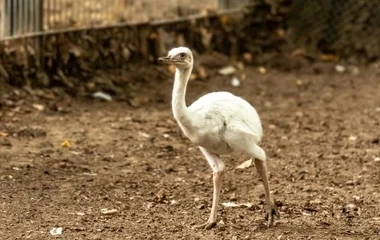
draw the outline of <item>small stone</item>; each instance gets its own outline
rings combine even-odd
[[[54,236],[59,235],[61,235],[63,230],[62,227],[56,227],[58,228],[53,228],[50,230],[50,234]]]
[[[356,205],[351,203],[352,204],[348,204],[344,207],[348,210],[354,210],[356,207]]]
[[[339,154],[339,149],[334,148],[332,151],[333,154],[335,155]]]
[[[247,52],[243,54],[243,58],[246,62],[251,63],[253,59],[253,57],[251,53],[249,53]]]
[[[234,193],[230,196],[229,200],[232,201],[236,201],[237,200],[236,193]]]
[[[232,77],[231,84],[233,87],[239,87],[240,85],[240,80],[238,78],[234,77],[233,79]]]
[[[376,162],[380,162],[380,157],[375,157],[374,160]]]
[[[354,194],[353,199],[358,202],[359,200],[360,202],[360,197],[355,195]]]
[[[265,67],[261,66],[262,67],[258,67],[258,72],[262,74],[265,74],[267,71]]]
[[[346,68],[344,66],[340,65],[336,65],[335,68],[336,71],[340,73],[341,73],[345,72]]]
[[[204,209],[205,207],[205,205],[203,204],[199,205],[196,207],[199,209]]]
[[[356,141],[357,139],[357,137],[355,136],[350,136],[349,139],[351,141]]]
[[[235,64],[236,66],[239,70],[243,70],[244,68],[244,63],[242,62],[238,62]]]

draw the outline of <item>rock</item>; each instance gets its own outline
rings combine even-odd
[[[236,77],[234,77],[233,79],[232,77],[231,84],[233,87],[239,87],[240,85],[240,80]]]
[[[342,73],[346,71],[346,68],[344,66],[340,65],[336,65],[335,68],[336,71],[340,73]]]
[[[50,234],[54,236],[61,235],[63,230],[62,227],[56,227],[58,228],[53,228],[50,230]]]

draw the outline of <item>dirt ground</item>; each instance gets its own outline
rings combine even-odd
[[[237,239],[340,239],[380,239],[380,83],[376,74],[362,69],[358,76],[347,73],[300,71],[289,73],[268,69],[266,74],[259,74],[256,68],[247,68],[236,75],[247,74],[240,87],[231,87],[231,76],[221,76],[202,81],[191,81],[188,90],[188,104],[209,91],[227,90],[243,97],[253,104],[261,116],[265,134],[262,145],[267,152],[271,188],[282,216],[271,229],[264,225],[264,197],[262,183],[253,166],[242,170],[235,167],[248,159],[244,156],[225,156],[227,169],[223,181],[221,202],[251,203],[250,207],[225,207],[220,205],[218,215],[219,225],[210,231],[193,229],[193,225],[206,221],[211,207],[212,187],[212,176],[210,168],[198,149],[183,136],[173,119],[170,107],[172,79],[149,82],[137,88],[136,94],[144,99],[135,108],[122,101],[103,102],[97,99],[74,99],[66,111],[58,112],[47,107],[42,111],[33,108],[32,104],[45,104],[46,100],[28,97],[23,89],[10,89],[7,97],[18,99],[17,107],[2,106],[0,118],[0,192],[0,239]],[[52,236],[49,231],[55,227],[63,227],[62,235]],[[72,147],[61,145],[67,139]],[[117,211],[105,214],[104,209]]]

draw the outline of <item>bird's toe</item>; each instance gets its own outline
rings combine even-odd
[[[216,221],[206,221],[208,222],[198,225],[194,226],[193,229],[202,229],[209,230],[216,226]]]
[[[214,221],[212,222],[208,222],[205,226],[204,228],[207,230],[209,230],[216,226],[216,222]]]
[[[280,214],[278,210],[276,205],[272,202],[268,205],[266,217],[267,222],[267,226],[270,227],[274,225],[274,216],[277,216],[275,217],[280,218]]]

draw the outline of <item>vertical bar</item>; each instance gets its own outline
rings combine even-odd
[[[23,35],[24,32],[23,31],[24,26],[23,25],[23,0],[19,0],[19,5],[17,11],[18,25],[19,23],[18,28],[18,34]]]
[[[45,1],[46,5],[46,11],[45,9],[43,14],[45,15],[45,17],[46,25],[48,30],[50,30],[51,26],[51,2],[52,1],[49,0]]]
[[[93,23],[92,18],[92,11],[90,7],[91,6],[87,6],[85,10],[86,12],[87,10],[87,16],[88,14],[87,20],[88,18],[89,23],[86,23],[86,25],[88,24],[90,26],[94,25],[91,23]],[[83,19],[86,20],[86,19],[87,18]]]
[[[37,18],[38,20],[37,22],[38,26],[38,30],[39,32],[43,31],[44,27],[43,29],[44,15],[44,0],[37,0],[38,2],[38,8],[34,11],[36,11]]]
[[[67,23],[71,22],[69,20],[68,5],[67,2],[65,2],[61,0],[62,5],[61,3],[61,5],[62,15],[63,21],[67,21],[65,22],[64,23],[64,27],[68,27],[69,24]]]
[[[97,6],[100,6],[100,10],[98,9],[97,8],[98,12],[98,23],[99,25],[103,25],[107,24],[107,6],[104,0],[98,0],[98,4],[100,4]]]
[[[79,4],[78,1],[73,1],[73,18],[75,22],[75,27],[77,27],[79,22],[79,7],[78,9]]]
[[[29,31],[34,32],[36,31],[35,24],[36,26],[35,22],[35,18],[36,4],[36,0],[28,0],[31,1],[31,6],[30,19],[30,23],[29,23],[31,30]]]
[[[53,28],[56,28],[57,26],[58,21],[59,23],[59,16],[57,12],[57,0],[53,0],[53,9],[52,13],[54,17]]]
[[[57,9],[58,14],[59,18],[58,25],[61,29],[62,28],[63,22],[64,21],[63,16],[64,18],[62,8],[63,3],[62,5],[62,0],[58,0]]]
[[[38,22],[38,11],[40,6],[39,5],[39,0],[34,0],[35,4],[33,11],[34,21],[33,20],[34,28],[34,32],[35,32],[39,31],[38,24],[39,20]]]
[[[102,7],[101,10],[102,14],[103,12],[102,18],[101,18],[104,25],[107,25],[109,21],[108,17],[109,19],[108,9],[107,2],[108,1],[104,0],[102,1],[101,2]]]
[[[31,31],[30,22],[30,16],[32,12],[31,2],[30,0],[26,0],[24,4],[25,7],[24,12],[24,19],[25,27],[25,31],[29,33],[33,31]]]
[[[28,28],[29,30],[28,23],[28,12],[30,11],[29,6],[29,0],[22,0],[23,2],[22,17],[23,15],[23,29],[24,33],[28,33],[29,32]]]
[[[78,27],[80,27],[82,23],[82,18],[83,10],[82,5],[83,7],[83,2],[78,1],[74,1],[79,5],[77,5],[78,11]]]
[[[112,4],[113,6],[117,4],[118,3],[114,0],[113,0],[111,4],[109,4],[107,11],[107,17],[110,23],[112,22],[112,23],[116,22],[120,22],[120,21],[122,18],[120,14],[121,13],[115,14],[113,7],[112,9]]]
[[[4,36],[5,19],[5,0],[0,0],[0,41]]]
[[[6,36],[10,36],[11,34],[12,15],[12,5],[10,4],[14,4],[10,1],[12,0],[5,0],[7,5],[7,11],[6,9],[7,14],[6,19]]]
[[[13,0],[13,4],[14,3],[12,7],[13,7],[12,12],[12,21],[11,36],[15,35],[15,31],[16,31],[18,25],[17,18],[17,12],[18,4],[18,0]]]

